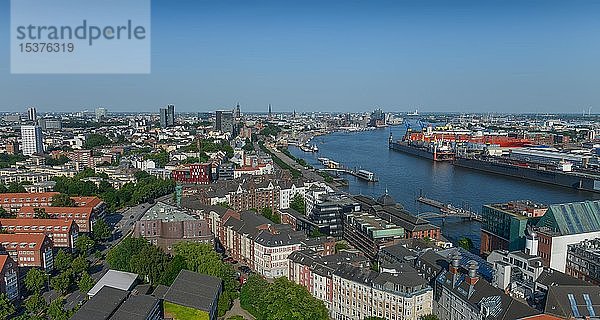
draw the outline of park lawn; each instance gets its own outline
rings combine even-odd
[[[165,317],[169,316],[176,320],[209,320],[209,315],[207,312],[179,305],[164,301],[164,309]]]

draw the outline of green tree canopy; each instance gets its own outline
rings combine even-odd
[[[8,319],[16,310],[14,304],[10,301],[5,293],[1,293],[0,296],[0,319]]]
[[[95,247],[95,241],[88,237],[90,236],[85,235],[81,235],[80,237],[79,235],[75,243],[75,247],[79,253],[86,255]]]
[[[51,287],[62,294],[66,293],[72,282],[72,271],[70,270],[65,270],[58,275],[51,278],[50,283]]]
[[[81,293],[86,294],[94,286],[95,282],[93,278],[86,272],[85,271],[77,283],[78,288]]]
[[[112,235],[112,231],[111,229],[105,221],[104,219],[99,219],[94,223],[93,230],[93,235],[94,239],[103,241],[104,240],[110,239]]]
[[[110,139],[103,135],[97,134],[89,134],[86,139],[84,146],[85,149],[91,149],[96,147],[108,145],[112,143]]]
[[[71,265],[71,269],[72,269],[75,275],[81,275],[87,272],[87,270],[89,267],[89,262],[84,256],[80,255],[74,259],[73,260]]]
[[[52,197],[52,206],[57,207],[75,207],[76,205],[75,201],[67,194],[61,193],[57,194]]]
[[[466,237],[461,237],[458,241],[458,246],[468,251],[470,251],[472,250],[474,246],[472,241],[470,238]]]
[[[51,320],[68,320],[69,318],[69,314],[68,312],[64,310],[64,298],[60,297],[51,302],[46,313],[48,318]]]
[[[41,292],[45,285],[46,277],[44,272],[36,268],[31,268],[27,273],[25,279],[25,286],[29,291],[37,293]]]
[[[283,277],[276,279],[273,283],[269,283],[257,275],[252,275],[242,287],[240,295],[240,302],[243,308],[247,310],[258,319],[273,320],[277,319],[308,320],[329,319],[327,310],[323,302],[315,298],[302,286],[295,284]]]
[[[290,203],[290,208],[294,209],[296,211],[302,214],[306,214],[305,203],[304,197],[300,193],[296,193],[292,199]]]
[[[71,264],[73,260],[71,255],[67,253],[62,249],[59,249],[58,252],[54,258],[54,265],[57,270],[62,271],[63,271],[71,267]]]

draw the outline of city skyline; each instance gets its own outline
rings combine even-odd
[[[269,103],[278,107],[275,112],[310,111],[350,112],[371,110],[376,107],[392,111],[449,112],[486,112],[577,113],[600,104],[598,61],[600,47],[595,39],[600,23],[596,13],[600,4],[586,1],[569,3],[555,1],[509,2],[490,2],[460,1],[449,4],[441,1],[421,2],[306,2],[294,4],[265,1],[253,5],[241,2],[220,3],[183,1],[176,8],[161,0],[152,2],[152,73],[148,75],[10,75],[8,50],[0,51],[0,85],[3,89],[0,105],[0,112],[22,109],[34,104],[41,112],[56,111],[70,112],[102,106],[112,111],[153,111],[170,103],[175,104],[180,112],[203,112],[235,106],[238,101],[250,112],[262,112]],[[0,3],[0,19],[9,21],[9,2]],[[9,42],[7,24],[0,25],[0,41]]]

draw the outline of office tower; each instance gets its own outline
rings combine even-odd
[[[233,133],[234,126],[233,123],[233,111],[219,110],[217,111],[216,112],[215,129],[222,132],[226,132]]]
[[[161,108],[159,109],[160,121],[160,127],[162,128],[166,128],[168,123],[167,118],[167,109],[165,108]]]
[[[21,133],[22,141],[21,145],[23,154],[28,156],[37,153],[43,153],[43,137],[41,128],[39,126],[31,125],[25,125],[21,127]]]
[[[168,105],[167,106],[167,115],[166,113],[167,126],[171,127],[175,125],[175,112],[174,110],[175,106],[171,104],[170,104]]]
[[[27,109],[27,113],[28,117],[27,116],[28,121],[32,121],[35,125],[36,118],[37,120],[37,115],[36,108],[34,107],[30,107]]]
[[[95,113],[96,121],[99,122],[106,118],[107,114],[107,109],[105,108],[96,108]]]

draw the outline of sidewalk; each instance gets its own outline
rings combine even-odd
[[[246,320],[255,320],[255,318],[249,313],[245,310],[241,308],[239,299],[235,299],[233,302],[233,306],[232,306],[231,310],[228,311],[222,319],[227,319],[232,316],[237,315],[243,316]]]

